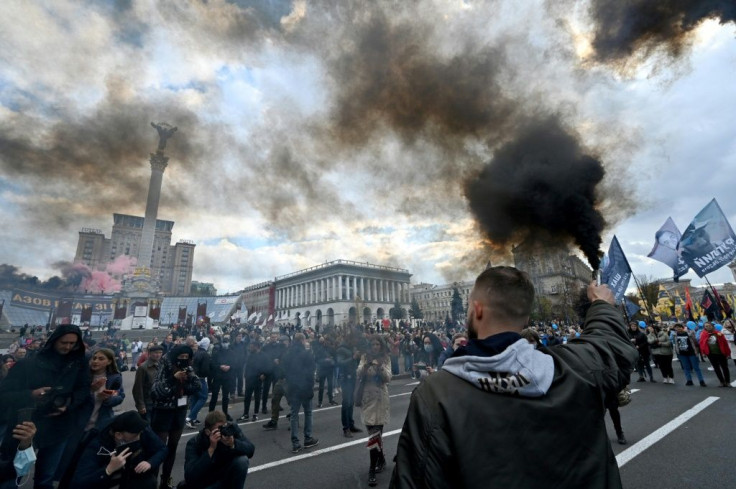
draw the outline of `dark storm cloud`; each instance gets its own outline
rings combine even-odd
[[[578,134],[567,129],[561,115],[545,116],[544,110],[532,111],[507,83],[510,69],[503,43],[488,45],[476,42],[471,36],[455,55],[443,56],[432,42],[434,26],[423,22],[421,16],[405,22],[378,10],[361,17],[362,21],[352,26],[354,35],[344,51],[332,61],[330,73],[338,90],[332,121],[334,133],[341,142],[352,145],[372,144],[372,137],[388,129],[398,134],[410,145],[420,139],[431,140],[445,158],[435,160],[445,171],[441,178],[462,183],[472,213],[485,236],[496,245],[509,245],[524,240],[533,244],[573,242],[580,247],[593,267],[597,268],[601,236],[606,223],[599,210],[600,201],[596,189],[605,174],[600,158],[587,155]],[[482,141],[495,155],[479,174],[465,171],[468,162],[473,160],[465,148],[467,140]],[[415,161],[412,167],[417,174],[434,173],[429,161]],[[432,200],[443,199],[442,193],[424,194],[426,209],[433,209]],[[415,207],[407,203],[404,208]]]
[[[485,234],[495,243],[504,244],[523,241],[531,246],[549,246],[572,240],[579,246],[594,269],[598,267],[601,235],[605,227],[605,220],[597,209],[596,187],[602,181],[605,171],[599,159],[586,153],[577,138],[565,129],[555,116],[545,120],[534,121],[520,131],[516,138],[498,149],[491,160],[481,171],[477,178],[467,181],[466,194],[472,211]]]
[[[689,45],[691,32],[705,19],[716,19],[723,23],[736,21],[736,3],[732,0],[630,0],[623,1],[594,0],[590,7],[590,13],[595,24],[595,32],[592,44],[596,59],[605,62],[627,62],[631,56],[639,53],[645,56],[662,49],[671,57],[679,57]]]

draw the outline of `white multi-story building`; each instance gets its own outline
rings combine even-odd
[[[347,324],[363,324],[389,317],[389,311],[398,302],[402,308],[408,311],[410,300],[409,286],[411,274],[405,269],[346,260],[336,260],[278,277],[274,279],[275,320],[281,322],[300,323],[304,327],[328,326]]]
[[[422,283],[414,285],[411,291],[412,299],[416,301],[423,315],[423,320],[428,321],[444,321],[447,317],[451,317],[451,312],[452,308],[451,303],[454,289],[457,288],[461,298],[464,312],[466,312],[468,302],[468,298],[475,281],[463,281],[440,285]]]

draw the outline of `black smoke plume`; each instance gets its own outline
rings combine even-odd
[[[593,0],[590,11],[596,30],[592,44],[598,60],[604,62],[626,61],[632,55],[640,53],[646,56],[662,48],[669,55],[676,58],[682,54],[690,42],[690,33],[705,19],[717,19],[722,23],[736,21],[736,3],[732,0],[629,0],[616,1],[603,0]]]
[[[501,147],[476,178],[466,184],[466,195],[471,209],[482,230],[492,242],[502,245],[521,240],[529,245],[550,246],[574,241],[580,248],[594,269],[598,269],[601,234],[605,227],[605,220],[597,208],[596,187],[604,177],[604,168],[599,159],[586,153],[575,136],[565,130],[556,116],[545,120],[532,122],[512,141]]]

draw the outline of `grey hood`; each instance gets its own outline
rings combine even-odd
[[[452,374],[471,383],[479,389],[494,393],[500,393],[530,397],[540,397],[546,394],[552,382],[554,375],[554,362],[551,356],[539,351],[525,339],[521,339],[512,344],[499,354],[490,357],[465,355],[451,358],[445,361],[442,368]]]

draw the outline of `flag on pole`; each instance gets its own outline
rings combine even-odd
[[[614,294],[616,302],[620,302],[623,298],[627,287],[631,278],[632,272],[631,268],[615,235],[609,248],[608,254],[604,256],[601,265],[601,283],[606,284],[610,287]]]
[[[726,319],[732,317],[733,312],[730,306],[727,301],[723,300],[714,286],[713,288],[713,294],[714,292],[716,302],[719,307],[723,312]]]
[[[701,300],[700,304],[704,310],[705,314],[709,320],[721,319],[720,310],[713,297],[707,289],[706,289]]]
[[[626,311],[629,319],[631,319],[633,316],[641,311],[641,307],[640,306],[629,299],[625,297],[624,299]]]
[[[717,202],[714,198],[710,203],[703,208],[695,217],[683,234],[678,245],[678,249],[684,261],[701,277],[716,270],[729,263],[736,257],[736,235]]]
[[[685,306],[686,316],[687,320],[694,321],[694,315],[695,311],[694,311],[692,299],[690,294],[689,287],[685,286]]]
[[[675,282],[690,269],[682,258],[677,248],[682,234],[670,216],[665,222],[655,234],[655,241],[654,246],[647,256],[663,263],[673,269]]]

